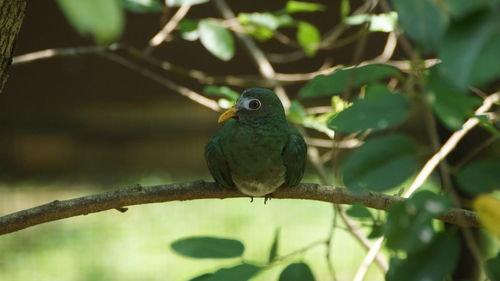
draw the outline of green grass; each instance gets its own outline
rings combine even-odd
[[[203,273],[213,271],[222,266],[230,266],[238,263],[240,259],[191,259],[177,255],[170,248],[170,243],[180,238],[188,236],[207,235],[237,239],[245,244],[244,260],[263,263],[267,260],[275,229],[282,228],[278,255],[284,255],[327,236],[332,220],[332,209],[330,204],[303,200],[272,200],[265,205],[262,199],[255,199],[252,204],[249,199],[227,199],[222,200],[203,200],[134,206],[123,214],[113,210],[44,224],[0,237],[0,280],[13,281],[76,280],[177,280],[184,281]],[[344,229],[339,228],[335,230],[332,257],[338,280],[351,280],[365,252]],[[258,281],[277,280],[280,272],[290,262],[304,260],[311,266],[317,280],[331,280],[326,264],[325,247],[321,245],[313,248],[263,272],[251,280]],[[40,204],[36,198],[43,198],[48,200],[70,198],[78,195],[60,193],[43,195],[37,191],[23,192],[21,197],[12,192],[0,198],[0,204],[15,205],[15,200],[36,200],[22,205]],[[373,265],[367,280],[384,280],[380,270]],[[12,211],[0,207],[1,214]],[[82,194],[95,193],[90,189]]]

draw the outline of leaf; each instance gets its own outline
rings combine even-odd
[[[500,130],[496,128],[489,115],[487,114],[477,114],[473,116],[475,117],[480,121],[479,125],[484,128],[488,131],[494,136],[498,138],[499,136],[500,138]]]
[[[341,93],[349,86],[357,88],[367,84],[382,80],[383,79],[401,75],[398,69],[391,66],[380,64],[370,64],[363,66],[338,69],[328,75],[319,75],[305,85],[306,86],[299,91],[299,96],[303,98],[307,98],[329,96]]]
[[[488,277],[489,277],[491,281],[500,281],[500,252],[498,252],[497,256],[494,258],[488,259],[485,263],[486,273]]]
[[[490,195],[482,194],[477,197],[473,202],[473,208],[477,213],[481,222],[486,229],[491,233],[500,239],[500,200]]]
[[[436,114],[443,124],[451,130],[457,130],[461,128],[466,119],[472,115],[476,106],[480,104],[480,99],[462,92],[448,82],[446,78],[440,72],[438,67],[433,67],[430,71],[428,76],[425,95],[427,103],[429,103]]]
[[[198,30],[198,22],[194,20],[190,19],[184,19],[180,22],[179,26],[181,37],[185,40],[189,41],[193,41],[198,40],[200,36]]]
[[[193,6],[196,5],[206,3],[210,1],[208,0],[166,0],[166,5],[169,7],[179,7],[185,2],[189,2],[189,5]]]
[[[298,22],[297,40],[303,48],[305,52],[308,56],[313,56],[317,52],[317,48],[320,41],[321,37],[319,30],[313,25],[303,21]]]
[[[345,109],[328,121],[328,127],[334,130],[346,133],[352,133],[367,129],[372,129],[376,131],[386,129],[401,124],[409,114],[411,103],[405,96],[391,93],[385,86],[379,85],[374,85],[367,88],[365,99],[356,99],[351,106]]]
[[[244,245],[240,241],[232,239],[227,239],[211,237],[193,237],[189,238],[184,238],[176,241],[171,244],[171,248],[177,253],[181,255],[193,258],[232,258],[242,256],[244,249]]]
[[[268,263],[271,263],[275,261],[277,255],[279,244],[280,229],[278,227],[275,231],[274,237],[270,250],[269,254]]]
[[[70,0],[58,0],[57,2],[63,13],[71,24],[82,36],[91,35],[96,43],[102,45],[106,45],[111,43],[118,39],[124,30],[125,19],[121,0],[82,0],[78,1]]]
[[[272,30],[275,30],[282,26],[288,26],[293,24],[293,19],[288,15],[277,15],[270,13],[266,12],[262,13],[253,13],[238,13],[238,19],[242,24],[246,25],[251,24],[266,27]]]
[[[123,5],[125,9],[132,12],[141,13],[155,13],[163,11],[164,6],[162,4],[159,0],[123,0]]]
[[[303,106],[297,101],[295,100],[291,102],[288,112],[287,116],[289,121],[296,124],[302,124],[304,121],[308,116]]]
[[[352,25],[359,25],[368,22],[369,24],[369,30],[375,32],[379,31],[382,32],[390,32],[394,31],[395,26],[397,19],[397,12],[392,11],[388,13],[378,14],[359,14],[344,18],[343,21],[345,24]]]
[[[204,19],[199,22],[198,28],[200,35],[200,39],[203,46],[211,53],[218,58],[224,61],[230,60],[234,55],[235,50],[233,37],[232,37],[231,33],[222,26],[216,21],[207,19]]]
[[[445,31],[447,26],[447,19],[445,13],[436,4],[434,0],[392,0],[393,7],[398,12],[398,20],[401,26],[410,38],[417,42],[424,52],[435,50],[440,46]]]
[[[237,92],[226,86],[217,86],[209,85],[211,86],[206,86],[203,90],[204,94],[220,97],[225,98],[233,102],[234,102],[239,98],[240,94]]]
[[[288,13],[305,12],[310,12],[323,11],[327,8],[323,5],[318,3],[305,2],[301,1],[288,1],[286,5],[286,10]]]
[[[343,0],[341,1],[340,14],[341,18],[344,18],[348,16],[350,12],[350,0]]]
[[[500,189],[500,158],[492,158],[494,159],[476,161],[470,163],[461,170],[457,177],[458,183],[460,188],[464,191],[470,194],[474,195],[482,193],[487,193],[491,191]]]
[[[248,280],[257,274],[258,274],[261,269],[261,267],[255,265],[249,264],[241,264],[228,268],[222,268],[218,270],[214,273],[204,279],[200,279],[200,281],[244,281]]]
[[[396,262],[392,261],[388,272],[386,276],[386,281],[397,281],[401,280],[410,281],[443,281],[453,270],[457,262],[459,250],[459,245],[458,240],[453,234],[445,232],[438,235],[431,244],[421,251],[413,254],[409,254],[405,260],[396,259]]]
[[[188,281],[205,281],[212,275],[214,274],[210,273],[206,273],[201,275],[200,275],[193,278]]]
[[[309,267],[306,263],[301,262],[299,263],[293,263],[287,266],[281,273],[279,277],[279,281],[314,281],[315,279],[314,275]]]
[[[346,210],[346,214],[350,216],[351,217],[361,219],[374,219],[374,218],[370,211],[369,211],[367,207],[360,205],[352,205],[351,207]]]
[[[441,69],[445,77],[460,90],[464,91],[473,86],[478,87],[496,78],[500,75],[500,56],[497,55],[500,48],[500,17],[498,12],[493,11],[474,14],[459,22],[454,24],[447,32],[442,45],[439,51],[439,56],[442,60]]]
[[[373,239],[381,237],[384,233],[384,226],[379,223],[375,223],[371,226],[371,230],[367,237],[370,239]]]
[[[430,244],[435,234],[432,222],[434,217],[441,214],[450,208],[451,203],[446,197],[437,195],[429,191],[421,191],[414,194],[411,198],[401,202],[396,203],[390,207],[385,228],[385,233],[387,241],[386,246],[393,250],[404,250],[410,253],[420,251]]]
[[[367,189],[378,191],[384,191],[395,187],[399,185],[412,175],[416,167],[415,152],[415,148],[411,138],[403,135],[389,135],[370,140],[350,154],[341,167],[344,184],[350,189],[356,190]]]
[[[469,15],[482,9],[495,9],[495,6],[499,4],[500,1],[496,0],[476,0],[472,1],[468,0],[454,0],[452,1],[446,1],[449,10],[453,17],[462,18]]]

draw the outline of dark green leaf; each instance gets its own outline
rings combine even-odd
[[[325,6],[321,4],[317,3],[306,2],[298,1],[288,1],[286,5],[286,10],[288,13],[305,12],[310,12],[321,11],[325,10]]]
[[[312,56],[316,53],[318,45],[321,39],[320,31],[313,25],[303,21],[298,22],[297,40],[303,48],[305,52],[308,56]]]
[[[249,264],[241,264],[228,268],[222,268],[218,270],[214,273],[209,276],[205,279],[201,279],[204,281],[244,281],[248,280],[257,274],[258,274],[261,268],[255,265]]]
[[[208,0],[167,0],[166,3],[167,6],[172,7],[177,7],[181,6],[184,2],[189,2],[190,5],[196,5],[206,3],[210,1]]]
[[[410,102],[405,96],[391,93],[385,86],[379,85],[372,85],[367,88],[366,97],[363,99],[356,99],[352,105],[329,120],[328,125],[331,129],[346,133],[352,133],[367,129],[372,129],[376,131],[386,129],[401,124],[405,119],[409,113],[410,109]]]
[[[198,22],[194,20],[190,19],[183,19],[180,23],[179,25],[181,36],[184,39],[190,41],[194,41],[199,39],[198,24]]]
[[[368,209],[367,207],[360,205],[352,205],[351,207],[346,210],[346,214],[350,216],[350,217],[362,219],[374,219],[373,215],[371,213]]]
[[[431,0],[392,0],[393,5],[398,14],[398,19],[401,26],[408,35],[411,38],[416,41],[423,50],[426,51],[436,50],[440,45],[447,25],[447,19],[445,13],[437,5],[435,1]]]
[[[121,0],[88,0],[84,1],[64,0],[57,0],[59,6],[66,17],[73,27],[82,35],[91,35],[96,43],[103,45],[109,44],[117,40],[122,33],[124,28],[125,19]]]
[[[441,69],[444,75],[459,89],[463,91],[467,90],[472,86],[479,86],[496,78],[500,75],[500,57],[497,52],[500,48],[500,17],[498,12],[485,12],[474,14],[459,22],[454,24],[447,32],[442,45],[439,51],[439,55],[442,60]]]
[[[441,233],[436,237],[432,243],[420,252],[409,254],[405,260],[401,260],[397,259],[396,262],[392,261],[389,271],[386,276],[386,281],[397,281],[401,280],[410,281],[420,281],[424,280],[429,281],[443,281],[445,277],[451,273],[455,266],[458,258],[459,246],[458,240],[452,233]]]
[[[268,261],[268,263],[272,263],[276,258],[278,252],[279,242],[280,230],[278,227],[275,231],[274,237],[270,250]]]
[[[216,57],[224,61],[230,60],[234,55],[235,50],[234,47],[234,41],[231,33],[222,26],[216,21],[207,19],[204,19],[199,22],[198,28],[200,35],[200,39],[203,46]]]
[[[341,167],[344,184],[350,189],[358,190],[363,189],[368,189],[378,191],[384,191],[396,187],[402,183],[412,175],[416,167],[415,152],[415,148],[411,138],[403,135],[389,135],[370,140],[350,154]]]
[[[158,0],[123,0],[123,5],[125,9],[132,12],[141,13],[151,13],[160,12],[162,11],[164,7],[160,1]]]
[[[300,262],[302,263],[293,263],[289,265],[284,269],[280,275],[279,280],[280,281],[314,281],[315,279],[314,275],[309,267],[306,263]]]
[[[396,203],[390,207],[385,228],[385,233],[387,241],[386,246],[391,249],[396,250],[404,250],[408,252],[418,252],[430,244],[435,234],[432,223],[432,219],[436,216],[446,211],[450,206],[450,202],[445,197],[434,194],[429,191],[421,191],[414,194],[410,199]]]
[[[379,223],[375,223],[371,226],[371,230],[368,236],[367,236],[369,239],[373,239],[381,237],[384,233],[384,226]]]
[[[480,121],[479,125],[484,128],[492,134],[492,135],[496,137],[500,137],[500,133],[499,129],[497,129],[492,121],[488,115],[489,114],[475,114],[477,115],[473,115]]]
[[[493,9],[500,4],[500,1],[496,0],[476,0],[472,1],[468,0],[450,0],[445,2],[446,3],[453,17],[460,18],[467,16],[482,9]]]
[[[230,101],[235,102],[239,97],[239,93],[226,86],[217,86],[209,85],[211,86],[206,86],[203,91],[205,94],[225,98],[229,100]]]
[[[443,124],[451,130],[457,130],[461,128],[466,119],[472,115],[476,106],[480,104],[480,99],[462,92],[448,82],[446,78],[441,74],[438,67],[433,67],[430,72],[427,83],[426,92],[426,99]]]
[[[482,193],[487,193],[491,191],[500,189],[500,158],[495,158],[493,159],[476,161],[469,164],[460,171],[457,178],[460,188],[464,191],[470,194],[475,195]]]
[[[500,252],[498,252],[497,256],[494,258],[488,259],[485,264],[486,272],[487,276],[489,277],[491,281],[500,281]]]
[[[244,249],[244,245],[238,240],[209,237],[193,237],[191,238],[184,238],[176,241],[171,244],[172,249],[179,254],[193,258],[230,258],[242,256]]]
[[[299,96],[305,98],[328,96],[340,93],[347,89],[348,86],[356,88],[390,77],[399,76],[400,73],[398,69],[391,66],[379,64],[370,64],[364,66],[339,69],[328,75],[318,75],[303,88],[299,91]]]

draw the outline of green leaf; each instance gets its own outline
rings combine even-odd
[[[488,259],[485,264],[486,272],[487,276],[489,277],[491,281],[500,281],[500,252],[498,252],[497,256],[494,258]]]
[[[166,5],[170,7],[179,7],[185,2],[190,2],[188,3],[192,6],[209,2],[209,0],[166,0]]]
[[[434,0],[392,0],[393,6],[398,14],[398,20],[401,26],[411,39],[415,40],[424,51],[428,52],[432,50],[436,50],[440,45],[447,26],[447,19],[445,13],[436,4]]]
[[[203,46],[211,53],[218,58],[224,61],[230,60],[234,55],[235,50],[233,37],[232,37],[231,33],[217,22],[213,20],[208,19],[204,19],[199,22],[198,28],[200,35],[200,39]]]
[[[179,24],[180,34],[181,32],[181,37],[185,40],[189,41],[193,41],[198,40],[200,36],[198,30],[198,22],[194,20],[190,19],[183,19]]]
[[[350,0],[342,0],[341,3],[340,10],[340,14],[341,18],[344,18],[348,16],[350,12]]]
[[[279,281],[314,281],[315,279],[314,275],[309,267],[306,263],[301,262],[299,263],[293,263],[287,266],[282,272],[279,277]]]
[[[261,269],[261,267],[255,265],[249,264],[241,264],[228,268],[222,268],[217,271],[206,278],[199,280],[208,281],[244,281],[248,280],[254,276],[258,274]]]
[[[319,43],[321,39],[321,35],[318,29],[313,25],[303,21],[298,22],[297,40],[303,48],[305,52],[308,56],[313,56],[317,52],[317,48]]]
[[[379,223],[375,223],[371,226],[371,230],[367,237],[370,239],[373,239],[381,237],[384,233],[384,225],[383,225]]]
[[[359,25],[368,22],[369,24],[369,30],[375,32],[379,31],[380,32],[390,32],[394,31],[396,20],[397,22],[397,12],[392,11],[388,13],[378,14],[359,14],[344,18],[343,21],[345,24],[354,25]]]
[[[351,207],[346,210],[346,214],[350,216],[351,217],[361,219],[374,219],[373,215],[372,214],[368,209],[367,207],[360,205],[352,205]]]
[[[292,101],[288,111],[288,115],[287,116],[289,121],[296,124],[302,124],[307,117],[308,116],[303,106],[298,101],[294,100],[295,101]]]
[[[431,243],[435,234],[432,222],[434,217],[443,213],[451,206],[450,201],[445,197],[437,195],[429,191],[421,191],[416,193],[409,199],[402,202],[398,202],[391,206],[388,213],[387,221],[385,227],[385,233],[387,241],[386,246],[393,250],[404,250],[408,252],[417,252]]]
[[[356,99],[351,106],[342,111],[337,115],[328,121],[328,128],[346,133],[352,133],[367,129],[372,129],[376,131],[386,129],[401,124],[409,114],[411,103],[405,96],[391,93],[385,86],[379,85],[368,86],[366,93],[366,98],[362,99]]]
[[[325,10],[325,6],[321,4],[317,3],[306,2],[298,1],[288,1],[286,5],[286,10],[288,13],[305,12],[310,12],[323,11]]]
[[[234,102],[239,98],[240,94],[237,92],[226,86],[219,86],[209,85],[211,86],[207,86],[202,90],[205,94],[219,97],[224,98],[233,102]]]
[[[438,67],[433,67],[430,71],[427,81],[425,96],[427,101],[443,124],[451,130],[457,130],[461,128],[466,119],[472,115],[476,106],[480,104],[480,100],[476,97],[467,94],[462,92],[448,82],[446,78],[441,74]]]
[[[299,96],[305,98],[329,96],[343,92],[349,86],[357,88],[367,84],[382,80],[383,79],[391,77],[399,76],[401,72],[396,68],[391,66],[380,64],[371,64],[363,66],[338,69],[327,75],[319,75],[305,85],[306,86],[299,91]]]
[[[91,35],[96,43],[102,45],[107,45],[117,40],[123,32],[125,20],[122,3],[121,0],[82,0],[78,1],[70,0],[58,0],[57,2],[63,13],[71,24],[82,36]]]
[[[164,6],[162,4],[159,0],[123,0],[123,5],[125,9],[132,12],[141,13],[155,13],[163,11]]]
[[[415,148],[411,138],[403,135],[389,135],[370,140],[350,154],[341,167],[344,184],[350,189],[358,190],[363,189],[368,189],[376,191],[384,191],[396,187],[402,183],[412,175],[416,167],[415,152]]]
[[[232,258],[242,256],[244,249],[244,245],[238,240],[209,237],[192,237],[190,238],[184,238],[176,241],[171,244],[171,248],[178,254],[193,258]]]
[[[442,60],[441,69],[444,75],[459,89],[463,91],[467,90],[472,86],[478,87],[496,78],[500,75],[500,57],[497,52],[500,48],[500,13],[492,11],[493,12],[476,13],[459,22],[454,24],[447,32],[442,45],[439,51],[439,56]]]
[[[492,121],[488,115],[489,114],[477,114],[473,116],[475,117],[480,121],[479,125],[484,128],[488,131],[494,136],[496,137],[500,137],[500,133],[499,129],[497,129]]]
[[[275,261],[278,252],[279,242],[280,230],[278,227],[275,231],[274,237],[270,250],[269,254],[268,263],[271,263]]]
[[[458,182],[461,189],[466,192],[472,195],[476,195],[482,193],[487,193],[494,190],[500,190],[500,158],[494,158],[492,159],[475,161],[470,163],[461,170],[457,177]]]
[[[275,30],[282,26],[288,26],[293,24],[293,19],[288,15],[277,15],[270,13],[266,12],[262,13],[253,13],[238,13],[238,19],[242,24],[246,25],[251,24],[266,27],[272,30]]]
[[[189,280],[190,281],[205,281],[212,275],[214,274],[212,273],[207,273],[200,275]]]
[[[462,18],[469,15],[482,9],[495,9],[500,3],[500,1],[496,0],[476,0],[472,1],[468,0],[454,0],[450,1],[446,1],[449,10],[453,17]]]
[[[429,281],[442,281],[451,273],[455,266],[458,258],[459,248],[458,240],[452,233],[440,233],[431,244],[421,251],[413,254],[409,254],[405,260],[391,261],[391,265],[386,276],[386,281],[397,281],[401,280],[410,281],[420,281],[424,280]]]

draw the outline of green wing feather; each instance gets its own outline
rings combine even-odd
[[[286,178],[285,184],[288,186],[294,186],[300,183],[301,179],[302,179],[307,157],[307,147],[301,134],[291,127],[290,129],[291,132],[287,143],[284,148],[282,154],[284,164],[286,168]]]
[[[214,136],[207,144],[205,147],[205,158],[209,169],[211,174],[215,181],[222,185],[226,187],[233,187],[234,185],[232,180],[230,171],[229,166],[226,160],[221,147],[217,136]]]

